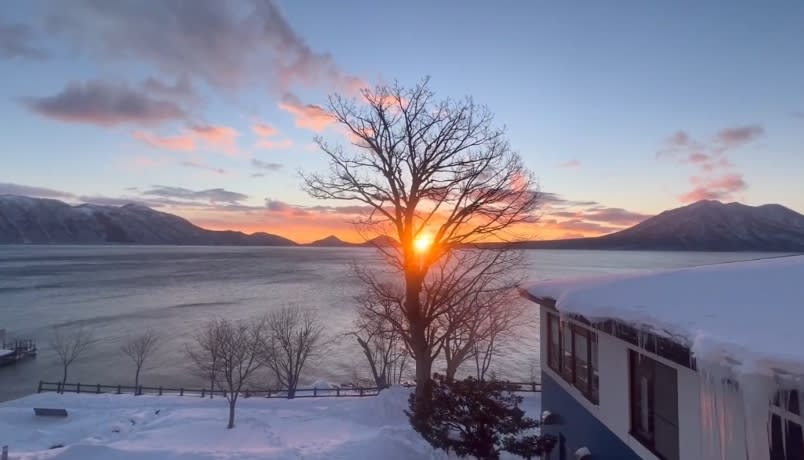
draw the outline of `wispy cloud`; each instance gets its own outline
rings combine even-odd
[[[201,201],[213,203],[220,203],[237,204],[248,199],[248,196],[240,193],[230,191],[220,188],[201,190],[196,191],[180,187],[157,185],[150,189],[143,192],[143,195],[177,199],[192,201]]]
[[[685,203],[706,199],[723,200],[733,200],[738,193],[747,189],[748,185],[742,174],[734,170],[735,166],[730,156],[735,151],[761,138],[765,132],[763,127],[757,123],[720,129],[708,142],[696,140],[685,131],[678,131],[667,139],[657,153],[657,158],[670,158],[681,164],[692,165],[697,171],[690,178],[692,189],[680,195],[679,200]]]
[[[581,163],[578,159],[572,159],[559,165],[559,167],[564,168],[576,168],[580,167]]]
[[[2,18],[0,18],[0,58],[12,59],[15,58],[25,58],[41,60],[47,57],[47,53],[42,49],[34,45],[35,38],[33,29],[28,24],[9,24],[2,22]]]
[[[204,162],[195,160],[185,160],[178,163],[182,166],[195,169],[199,169],[213,172],[220,175],[224,175],[228,172],[222,168],[211,166]]]
[[[276,128],[269,124],[260,122],[256,122],[252,125],[252,129],[255,134],[260,137],[271,137],[275,136],[279,134],[279,132]]]
[[[282,169],[283,165],[278,163],[268,162],[263,161],[252,157],[251,163],[253,167],[264,170],[273,171],[277,171]]]
[[[11,183],[4,183],[0,182],[0,194],[6,194],[37,197],[46,198],[69,198],[75,196],[71,193],[48,188]]]
[[[294,95],[289,93],[284,95],[279,105],[279,108],[290,113],[295,117],[295,126],[317,132],[321,132],[334,122],[334,119],[328,111],[319,105],[311,104],[304,104]]]
[[[211,147],[220,149],[224,152],[230,155],[234,155],[238,154],[237,141],[239,134],[236,130],[228,126],[216,125],[196,125],[189,126],[190,132],[202,140]]]
[[[165,99],[156,99],[139,90],[134,89],[123,83],[114,83],[101,80],[94,80],[83,83],[72,83],[55,95],[36,98],[26,98],[22,101],[30,110],[41,115],[62,121],[76,123],[86,123],[107,126],[126,123],[143,124],[152,124],[185,118],[185,112],[176,104]]]
[[[325,85],[331,88],[350,89],[361,85],[361,80],[342,71],[329,54],[314,51],[286,20],[274,2],[233,3],[214,0],[162,0],[145,8],[137,1],[100,2],[89,0],[50,3],[49,32],[66,38],[74,45],[105,61],[138,59],[148,63],[160,71],[177,77],[192,75],[217,88],[235,90],[248,85],[263,85],[266,80],[282,93],[296,85]]]
[[[187,133],[174,136],[160,136],[160,135],[143,131],[136,131],[132,133],[132,137],[137,140],[154,147],[165,150],[184,151],[194,151],[196,148],[195,138],[191,134]]]

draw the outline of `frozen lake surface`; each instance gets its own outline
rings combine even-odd
[[[305,371],[304,382],[322,379],[337,382],[350,381],[355,373],[365,375],[364,359],[353,340],[338,338],[352,326],[355,295],[361,290],[350,265],[355,261],[365,266],[380,263],[373,249],[131,246],[0,246],[0,326],[13,336],[36,338],[41,349],[37,358],[0,369],[0,402],[34,392],[39,380],[59,380],[61,373],[52,351],[47,346],[48,330],[54,326],[91,327],[99,342],[83,360],[71,366],[69,381],[111,384],[132,384],[133,374],[130,363],[123,360],[118,348],[127,335],[152,328],[162,337],[161,349],[142,379],[144,385],[187,386],[202,384],[188,371],[185,348],[201,323],[218,315],[236,319],[253,317],[284,306],[315,308],[333,344]],[[528,277],[532,280],[697,265],[763,257],[768,254],[528,250]],[[526,381],[538,367],[539,337],[534,327],[495,364],[497,376]],[[535,308],[528,310],[537,319]]]

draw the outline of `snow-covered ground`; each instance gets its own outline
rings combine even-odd
[[[97,460],[213,460],[290,459],[441,459],[452,458],[439,451],[435,451],[412,430],[403,411],[407,407],[408,389],[396,387],[384,391],[377,397],[351,398],[312,398],[291,400],[255,398],[243,399],[238,403],[236,427],[230,431],[225,428],[228,414],[225,400],[221,398],[211,400],[198,397],[60,394],[51,393],[37,394],[0,404],[0,445],[9,445],[10,459]],[[540,415],[541,393],[523,393],[523,408],[532,418]],[[35,417],[33,407],[65,408],[70,413],[67,418]]]

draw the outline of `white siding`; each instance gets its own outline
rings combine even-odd
[[[546,315],[542,315],[541,333],[545,340],[541,351],[542,355],[543,371],[551,377],[626,444],[644,459],[659,460],[656,456],[629,434],[630,427],[629,376],[628,349],[632,349],[677,370],[678,401],[679,451],[681,459],[721,460],[726,459],[746,458],[745,438],[740,425],[726,435],[725,452],[721,455],[720,449],[713,448],[710,435],[704,434],[704,426],[702,422],[700,377],[697,372],[639,348],[612,336],[595,330],[598,337],[599,369],[599,406],[594,405],[583,396],[580,391],[564,381],[562,377],[549,368],[546,343],[547,333]],[[742,421],[734,421],[738,426]],[[740,404],[736,398],[733,403]]]

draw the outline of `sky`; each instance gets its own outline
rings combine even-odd
[[[318,202],[304,193],[299,172],[326,172],[327,159],[312,142],[315,136],[346,145],[349,141],[326,113],[328,94],[359,95],[359,88],[397,81],[410,87],[426,76],[439,98],[471,96],[495,113],[495,125],[506,127],[509,141],[538,179],[543,196],[541,219],[528,230],[533,238],[589,236],[616,231],[663,211],[706,198],[750,204],[779,203],[802,213],[804,206],[804,2],[689,1],[647,2],[440,1],[374,2],[163,0],[156,2],[126,0],[53,2],[8,0],[0,8],[0,192],[108,205],[136,202],[179,215],[207,228],[270,232],[306,242],[332,234],[356,241],[349,203]]]

